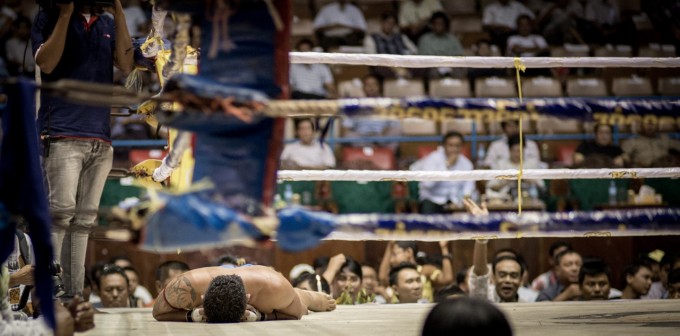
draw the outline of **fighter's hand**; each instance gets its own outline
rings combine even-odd
[[[74,11],[74,2],[72,1],[66,4],[58,4],[58,6],[60,10],[60,14],[61,16],[70,17],[71,15]]]
[[[481,202],[481,207],[477,205],[474,201],[468,198],[463,198],[463,202],[466,208],[469,213],[476,216],[483,215],[488,215],[489,213],[487,207],[486,202]]]
[[[201,323],[202,322],[207,322],[207,317],[205,314],[204,308],[198,308],[193,310],[192,309],[191,315],[192,321],[195,322]]]
[[[262,315],[262,313],[251,305],[249,304],[248,304],[241,319],[241,322],[255,322],[260,320]]]

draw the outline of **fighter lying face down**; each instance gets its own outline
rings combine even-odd
[[[317,312],[335,310],[335,302],[331,296],[325,293],[308,291],[293,288],[286,278],[272,268],[261,266],[245,266],[237,268],[209,267],[192,270],[182,274],[173,280],[160,292],[153,309],[153,317],[159,321],[176,321],[222,323],[299,319],[310,310]]]

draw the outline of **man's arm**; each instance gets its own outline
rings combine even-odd
[[[442,264],[442,271],[439,276],[432,280],[435,286],[444,286],[449,284],[454,281],[453,269],[452,265],[451,256],[448,246],[449,242],[447,241],[441,241],[440,244],[441,252],[443,257]]]
[[[184,276],[180,276],[172,281],[160,292],[154,305],[152,313],[155,319],[159,321],[186,321],[186,315],[187,311],[196,308],[196,303],[199,299],[197,293],[188,277]]]
[[[71,16],[74,10],[74,5],[72,2],[68,4],[59,4],[60,13],[56,24],[50,36],[39,49],[35,56],[36,57],[35,62],[40,68],[42,72],[48,74],[52,73],[60,61],[64,51],[66,38],[69,24]]]
[[[394,241],[389,241],[387,245],[382,259],[379,267],[378,278],[380,285],[387,286],[389,282],[389,275],[391,266],[390,263],[391,252],[394,245]]]
[[[115,42],[115,64],[124,74],[128,74],[132,70],[134,62],[134,53],[131,39],[128,31],[123,7],[122,6],[120,0],[116,0],[114,6],[114,15],[115,33],[116,37]]]

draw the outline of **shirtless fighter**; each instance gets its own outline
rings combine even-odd
[[[159,294],[153,308],[153,317],[159,321],[176,321],[222,323],[229,323],[247,321],[286,320],[299,319],[310,310],[318,312],[323,311],[331,311],[335,309],[335,302],[331,296],[324,293],[308,291],[293,288],[286,278],[272,268],[261,266],[246,266],[237,268],[210,267],[195,269],[182,274],[171,281]]]

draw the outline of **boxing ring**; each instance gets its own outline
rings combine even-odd
[[[314,313],[304,316],[300,321],[280,321],[256,323],[222,324],[213,324],[158,322],[153,319],[150,309],[106,309],[95,317],[96,329],[82,335],[114,336],[123,335],[135,336],[140,335],[227,335],[250,336],[289,335],[315,336],[319,335],[348,336],[360,335],[370,332],[374,336],[393,335],[419,335],[424,321],[433,304],[399,304],[385,305],[365,304],[350,306],[340,305],[335,311],[328,313]],[[549,334],[557,336],[586,335],[644,335],[675,336],[680,328],[680,304],[676,300],[638,301],[584,302],[506,303],[498,305],[508,318],[516,336],[536,336]]]
[[[442,118],[477,118],[464,111],[472,109],[502,112],[503,120],[522,120],[537,115],[616,123],[612,116],[642,120],[648,116],[675,119],[680,108],[680,99],[523,99],[521,92],[521,72],[527,68],[604,68],[609,67],[680,68],[680,58],[544,58],[398,56],[280,52],[281,46],[272,43],[270,51],[277,57],[263,57],[270,68],[256,70],[269,73],[264,84],[254,85],[260,89],[220,86],[220,63],[208,58],[202,74],[215,81],[203,82],[201,76],[178,75],[170,85],[173,90],[153,95],[138,94],[123,90],[66,82],[42,85],[43,89],[75,101],[103,104],[128,104],[150,99],[162,107],[188,93],[204,100],[229,97],[253,108],[254,115],[231,114],[225,117],[199,109],[179,111],[173,106],[156,114],[160,122],[185,131],[209,133],[200,144],[207,147],[196,146],[196,169],[200,175],[217,179],[183,193],[168,193],[149,187],[149,201],[126,207],[131,217],[146,216],[136,228],[140,248],[150,251],[167,252],[274,240],[285,250],[299,251],[316,246],[324,239],[359,240],[416,240],[431,241],[484,238],[680,235],[680,209],[660,208],[640,210],[558,213],[521,212],[521,201],[517,212],[474,216],[468,214],[436,215],[356,214],[332,215],[289,206],[274,213],[271,205],[276,181],[448,181],[504,179],[508,180],[537,179],[585,179],[680,178],[680,168],[569,170],[517,170],[453,172],[371,171],[277,171],[284,117],[313,116],[348,118],[379,116],[402,118],[407,116],[424,117],[428,110]],[[515,68],[517,75],[519,99],[453,99],[411,98],[349,99],[314,101],[277,100],[287,80],[280,69],[274,76],[271,69],[288,66],[288,54],[290,63],[417,67]],[[302,320],[224,325],[155,322],[149,309],[102,310],[95,320],[98,327],[85,335],[191,335],[214,334],[253,335],[354,335],[369,331],[376,335],[417,335],[432,304],[339,306],[335,312],[307,315]],[[538,303],[504,304],[499,306],[508,316],[517,335],[572,335],[576,333],[604,335],[676,335],[680,327],[680,302],[668,301]],[[213,167],[229,168],[224,161],[215,161],[212,152],[230,142],[257,153],[260,160],[247,180],[241,181],[233,171],[221,176]],[[234,191],[223,186],[230,182],[239,182],[254,202],[223,202],[222,197]],[[288,38],[286,29],[280,30],[272,22],[269,33],[273,36]],[[226,130],[235,131],[249,141],[240,142],[233,134],[221,139]],[[422,112],[408,115],[409,108],[420,108]],[[289,9],[280,12],[285,19],[290,14]],[[247,171],[248,166],[239,166],[233,170]],[[212,163],[211,169],[205,169],[204,162]],[[216,198],[212,188],[219,188]]]

